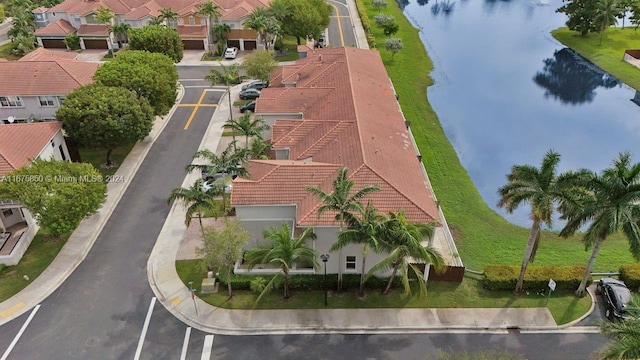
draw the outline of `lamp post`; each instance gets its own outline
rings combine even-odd
[[[328,295],[327,282],[327,262],[330,258],[329,254],[321,254],[320,257],[324,265],[324,297],[325,307],[327,307],[328,303],[327,299]]]

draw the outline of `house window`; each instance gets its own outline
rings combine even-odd
[[[17,96],[0,96],[0,107],[23,107],[22,101],[21,97]]]
[[[195,25],[195,18],[192,16],[190,16],[189,19],[189,25]]]
[[[38,99],[41,107],[50,107],[55,106],[55,100],[53,96],[38,96]]]
[[[50,141],[50,143],[53,149],[54,147],[55,149],[55,143],[53,139]]]
[[[58,148],[60,152],[61,157],[63,161],[66,161],[67,159],[65,155],[65,153],[62,145],[61,143]]]
[[[346,256],[346,264],[345,266],[346,270],[355,270],[356,268],[356,256]]]

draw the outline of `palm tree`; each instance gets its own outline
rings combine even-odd
[[[335,220],[339,221],[339,232],[344,231],[344,224],[347,214],[359,211],[362,207],[358,200],[371,193],[380,190],[379,186],[375,185],[368,186],[356,191],[352,191],[355,181],[348,178],[348,169],[344,167],[339,170],[336,178],[333,182],[333,192],[327,193],[317,186],[307,186],[305,190],[318,197],[321,205],[318,210],[318,217],[328,211],[335,212]],[[339,253],[338,279],[337,290],[340,291],[342,286],[342,251],[340,248]]]
[[[188,227],[194,214],[197,214],[200,228],[204,239],[204,228],[202,222],[202,212],[206,210],[215,210],[215,203],[214,198],[215,194],[211,191],[203,191],[202,187],[203,183],[203,179],[197,179],[195,183],[188,188],[178,187],[173,189],[167,201],[169,205],[175,200],[182,202],[186,208],[185,225]]]
[[[275,0],[270,3],[268,9],[269,13],[279,22],[281,29],[285,21],[290,15],[292,11],[290,6],[288,2],[279,0]],[[278,37],[280,40],[280,52],[283,53],[283,46],[282,41],[283,37],[282,32],[278,32]]]
[[[290,298],[289,287],[289,278],[291,268],[298,264],[312,264],[314,268],[318,267],[317,257],[318,257],[317,251],[305,243],[306,240],[317,238],[312,227],[305,228],[299,236],[293,236],[292,231],[287,223],[283,222],[280,229],[272,228],[266,229],[263,234],[264,239],[271,241],[271,246],[267,247],[261,247],[248,251],[245,256],[245,261],[251,269],[260,264],[272,264],[276,265],[280,268],[280,272],[276,274],[267,286],[266,291],[258,297],[258,302],[266,292],[273,287],[273,283],[280,274],[284,277],[284,299]]]
[[[617,0],[599,0],[596,6],[595,15],[593,19],[595,25],[599,27],[600,33],[600,45],[602,42],[603,34],[608,27],[617,23],[617,17],[620,15],[621,11]]]
[[[392,274],[382,295],[387,295],[395,277],[399,270],[402,277],[402,281],[406,295],[411,295],[411,290],[409,280],[409,273],[410,271],[418,278],[420,287],[421,296],[426,296],[426,287],[425,282],[420,279],[424,275],[416,265],[409,263],[409,256],[415,261],[424,261],[426,265],[433,264],[436,269],[441,269],[444,265],[444,261],[438,251],[429,246],[423,246],[422,242],[424,238],[432,238],[435,232],[435,226],[434,222],[426,224],[409,222],[406,218],[404,212],[390,212],[389,217],[389,221],[384,222],[385,226],[381,233],[381,238],[384,239],[382,246],[387,248],[389,255],[371,268],[367,274],[367,278],[376,273],[382,272],[386,272],[392,269]]]
[[[210,69],[210,74],[205,77],[205,80],[210,81],[212,85],[222,84],[226,86],[227,90],[229,104],[230,120],[228,121],[233,121],[232,105],[231,94],[230,90],[231,84],[237,84],[242,80],[242,76],[240,75],[238,65],[235,63],[229,66],[224,66],[220,61],[219,64],[222,70],[221,71],[214,68]]]
[[[112,25],[112,20],[115,16],[114,12],[110,9],[101,5],[98,9],[96,14],[94,15],[97,21],[102,24]]]
[[[257,138],[252,141],[247,155],[252,159],[269,159],[267,154],[271,149],[271,144],[260,139]]]
[[[524,203],[529,203],[531,207],[531,213],[530,217],[533,222],[530,231],[522,262],[521,268],[514,292],[517,296],[522,290],[525,272],[529,263],[534,261],[540,239],[541,224],[552,225],[555,205],[564,201],[576,201],[576,196],[579,195],[576,185],[580,177],[587,175],[586,171],[568,173],[557,175],[557,167],[560,160],[560,155],[550,149],[545,155],[540,168],[528,165],[514,165],[507,177],[508,183],[499,189],[500,200],[497,205],[506,209],[508,213],[511,213]]]
[[[561,231],[559,236],[568,237],[584,226],[590,224],[582,237],[586,248],[593,246],[592,253],[585,270],[583,278],[576,292],[576,296],[583,297],[590,274],[603,243],[608,236],[621,230],[628,240],[631,253],[636,259],[640,259],[640,163],[632,164],[630,152],[622,152],[614,161],[611,167],[603,171],[601,175],[591,173],[585,182],[585,186],[588,192],[582,198],[580,203],[567,203],[561,204],[562,219],[566,219],[567,223]]]
[[[636,359],[640,358],[640,308],[635,304],[627,310],[629,315],[624,321],[602,322],[600,325],[601,332],[607,337],[614,341],[605,346],[600,353],[601,359]]]
[[[110,31],[114,33],[116,37],[118,44],[120,45],[123,43],[127,44],[128,40],[128,34],[131,29],[130,25],[126,23],[119,23],[121,24],[112,25],[114,26],[110,27]]]
[[[230,129],[232,130],[232,135],[235,141],[235,133],[237,132],[245,136],[245,148],[248,149],[249,147],[249,137],[256,136],[261,139],[261,135],[263,130],[268,130],[270,127],[263,118],[257,118],[251,119],[251,114],[252,113],[248,112],[238,119],[234,120],[232,119],[227,121],[223,126],[223,128]]]
[[[164,23],[163,19],[159,16],[157,17],[151,17],[151,18],[147,24],[147,25],[151,26],[158,25],[163,25]]]
[[[212,18],[215,22],[221,16],[220,7],[211,1],[207,1],[209,2],[195,4],[197,10],[196,15],[206,16],[207,28],[207,32],[208,36],[207,37],[209,41],[209,51],[212,51],[212,30],[211,28]]]
[[[382,214],[372,205],[370,200],[366,207],[359,210],[359,217],[348,213],[345,220],[347,224],[348,228],[338,234],[338,241],[331,246],[330,250],[332,252],[351,244],[362,244],[362,260],[359,293],[360,297],[364,295],[364,290],[366,259],[369,249],[375,252],[380,252],[384,244],[380,237],[385,226],[386,217]]]
[[[170,8],[164,8],[159,11],[159,14],[158,18],[163,21],[166,26],[170,26],[172,22],[176,22],[179,16],[179,14],[175,12]]]
[[[264,45],[266,51],[270,49],[268,45],[271,35],[271,40],[274,35],[278,33],[280,29],[280,25],[277,19],[271,14],[267,8],[260,7],[254,9],[247,17],[247,18],[243,24],[244,29],[251,29],[257,32]]]
[[[215,36],[216,40],[216,44],[226,44],[227,39],[228,41],[228,36],[231,30],[231,27],[227,24],[220,24],[213,26],[213,27],[211,31],[214,36]]]

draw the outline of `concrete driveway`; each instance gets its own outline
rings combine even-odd
[[[102,58],[108,53],[108,50],[104,49],[94,49],[92,50],[84,50],[80,53],[78,55],[75,59],[80,60],[91,62],[102,62]]]

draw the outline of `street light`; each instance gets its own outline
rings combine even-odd
[[[327,299],[328,295],[327,282],[327,261],[329,260],[330,256],[329,254],[323,254],[319,256],[324,264],[324,293],[325,307],[327,307],[328,303]]]

